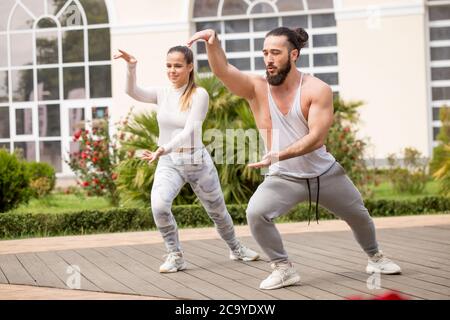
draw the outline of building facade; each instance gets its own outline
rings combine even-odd
[[[264,65],[261,51],[265,33],[278,26],[304,27],[310,35],[308,46],[302,50],[298,66],[301,71],[313,74],[326,82],[345,100],[359,100],[365,103],[360,109],[361,119],[358,136],[370,139],[366,156],[381,164],[389,153],[396,153],[409,146],[420,150],[426,157],[430,157],[440,125],[438,116],[439,108],[450,101],[450,1],[433,0],[138,0],[2,0],[0,4],[0,146],[12,150],[20,148],[27,160],[50,162],[57,170],[60,178],[73,176],[64,161],[69,151],[77,150],[71,136],[80,124],[109,115],[113,123],[127,114],[131,106],[142,111],[146,106],[130,99],[124,92],[126,67],[123,61],[111,61],[112,54],[120,47],[138,58],[138,81],[143,85],[168,85],[165,74],[165,55],[169,47],[185,43],[196,30],[212,28],[218,32],[230,62],[243,71],[264,74]],[[204,73],[209,70],[204,44],[194,46],[197,70]]]

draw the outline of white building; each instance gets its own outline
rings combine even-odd
[[[261,49],[264,36],[268,30],[281,25],[305,27],[310,35],[309,46],[302,51],[299,67],[302,71],[312,73],[324,80],[345,100],[362,100],[360,135],[370,139],[367,157],[381,159],[408,146],[416,147],[428,158],[431,154],[435,136],[440,125],[438,118],[439,107],[450,102],[450,1],[431,0],[183,0],[1,0],[0,5],[0,147],[22,148],[27,159],[52,163],[63,178],[72,174],[62,159],[73,146],[71,137],[77,122],[104,116],[106,110],[114,121],[126,114],[131,106],[146,107],[130,99],[124,92],[126,70],[123,61],[111,61],[112,54],[119,48],[129,51],[139,59],[138,74],[139,82],[144,85],[167,85],[164,58],[169,47],[182,44],[198,29],[213,28],[219,32],[230,62],[242,70],[264,74]],[[195,49],[197,68],[208,68],[204,46],[200,45]]]

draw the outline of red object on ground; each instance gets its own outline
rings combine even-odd
[[[409,300],[409,299],[405,297],[394,291],[389,291],[384,293],[373,297],[374,298],[368,299],[363,298],[365,297],[359,296],[352,296],[347,298],[347,300]]]

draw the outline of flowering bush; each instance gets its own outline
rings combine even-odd
[[[100,120],[95,120],[92,125],[92,132],[83,128],[78,130],[74,134],[73,139],[79,146],[79,151],[70,153],[70,159],[67,163],[78,178],[78,183],[86,192],[88,196],[106,196],[109,200],[111,204],[117,206],[119,202],[119,195],[115,181],[118,177],[114,170],[122,157],[122,153],[118,149],[114,141],[115,137],[111,139],[109,133],[108,119],[102,119]]]
[[[365,198],[373,195],[373,191],[370,189],[370,185],[379,183],[374,175],[370,174],[364,159],[364,150],[366,146],[366,142],[356,137],[357,130],[355,128],[359,120],[359,116],[357,110],[362,104],[361,102],[345,102],[340,99],[335,99],[334,104],[334,121],[325,144],[328,150],[344,168],[349,176],[358,188]]]

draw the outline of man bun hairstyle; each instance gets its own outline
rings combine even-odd
[[[285,27],[278,27],[267,33],[266,38],[270,36],[285,36],[292,47],[291,46],[291,50],[293,49],[297,49],[300,54],[300,50],[305,47],[308,41],[309,37],[308,33],[302,28],[298,28],[292,29]]]

